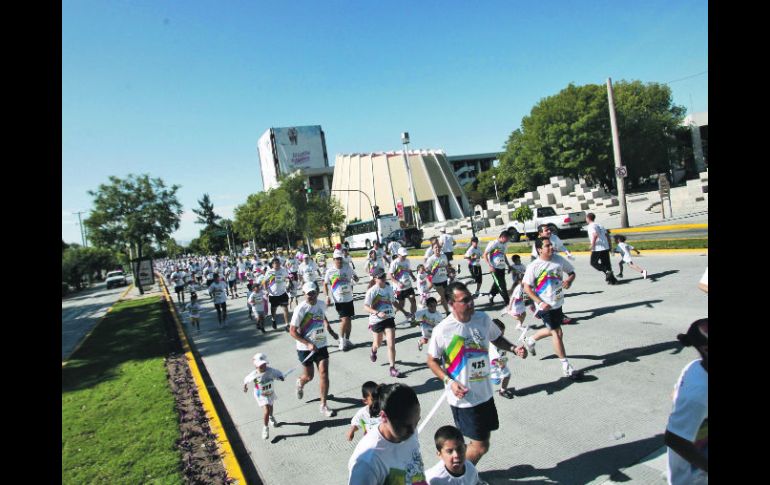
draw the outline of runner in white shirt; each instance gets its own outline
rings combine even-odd
[[[490,374],[489,348],[491,344],[525,358],[527,353],[523,346],[516,347],[504,337],[499,329],[485,313],[475,310],[473,297],[463,283],[455,282],[447,288],[452,313],[434,328],[428,347],[427,363],[433,374],[444,382],[447,400],[451,408],[455,424],[470,441],[468,449],[468,459],[476,464],[489,449],[491,432],[499,427],[497,412],[494,402]]]
[[[238,297],[237,290],[237,282],[238,282],[236,265],[235,267],[234,263],[232,266],[226,266],[225,272],[227,276],[228,286],[230,293],[231,299],[234,299]]]
[[[434,243],[438,242],[438,237],[434,236],[429,239],[429,245],[425,252],[423,262],[426,262],[429,257],[435,254],[434,251]],[[440,247],[440,242],[439,245]]]
[[[535,243],[540,255],[538,259],[528,266],[523,279],[524,289],[538,309],[536,316],[542,319],[546,326],[527,338],[525,342],[527,349],[532,355],[536,355],[535,348],[535,342],[551,335],[554,350],[562,365],[563,375],[577,381],[583,377],[583,373],[573,368],[567,359],[563,339],[563,332],[561,327],[563,319],[562,307],[564,300],[564,290],[570,287],[576,276],[573,265],[565,258],[553,253],[553,247],[549,239],[537,238]],[[566,271],[567,278],[562,277]]]
[[[362,400],[364,404],[353,417],[350,423],[350,427],[346,435],[347,441],[352,441],[355,433],[358,429],[362,429],[364,436],[370,430],[377,427],[381,422],[379,415],[379,409],[375,401],[376,390],[378,385],[372,381],[368,381],[363,384],[361,389],[362,393]]]
[[[509,305],[509,299],[506,280],[506,271],[509,267],[506,252],[509,235],[507,231],[501,232],[496,240],[490,241],[485,250],[483,256],[489,267],[493,277],[492,285],[489,293],[489,303],[492,304],[496,295],[500,293],[504,300],[505,306]]]
[[[414,390],[404,384],[382,384],[377,389],[379,414],[381,418],[380,425],[370,430],[358,443],[348,463],[349,476],[348,485],[388,485],[393,484],[416,485],[427,485],[416,429],[420,418],[420,405]]]
[[[374,241],[372,249],[374,249],[376,253],[378,261],[383,268],[387,268],[391,263],[391,259],[386,253],[384,249],[378,241]]]
[[[171,279],[174,283],[175,292],[176,292],[179,304],[185,304],[185,296],[184,292],[185,284],[184,279],[186,274],[181,268],[174,271],[171,275]]]
[[[398,254],[398,251],[402,246],[399,241],[395,240],[388,243],[387,248],[387,252],[390,256],[391,260],[395,260]]]
[[[351,332],[351,318],[355,316],[355,311],[353,301],[353,283],[358,281],[358,278],[350,267],[343,264],[343,252],[335,249],[334,254],[333,266],[328,268],[324,276],[324,291],[326,295],[326,304],[331,305],[333,299],[335,307],[340,318],[340,350],[345,351],[349,350],[353,345],[349,340]]]
[[[244,383],[243,392],[247,392],[249,383],[252,383],[254,387],[254,396],[259,406],[264,409],[263,418],[263,426],[262,438],[266,440],[269,436],[268,423],[272,424],[275,427],[277,423],[273,415],[274,402],[276,398],[273,384],[275,380],[283,381],[284,377],[282,373],[276,369],[268,366],[269,364],[267,357],[264,353],[258,353],[251,359],[256,369],[246,376],[243,381]]]
[[[456,243],[453,237],[446,233],[446,228],[441,228],[441,235],[439,239],[439,242],[443,252],[447,259],[449,265],[452,265],[454,246]],[[458,275],[460,271],[460,264],[457,268]]]
[[[314,378],[314,363],[318,368],[320,380],[320,413],[327,417],[333,417],[335,412],[327,407],[327,396],[329,385],[329,356],[327,346],[327,333],[337,340],[338,335],[333,331],[325,315],[326,305],[318,300],[318,293],[313,283],[307,283],[302,287],[305,294],[305,300],[294,311],[290,326],[290,335],[297,341],[296,346],[298,357],[303,366],[303,373],[298,379],[296,385],[296,392],[298,399],[302,399],[304,386]],[[312,353],[312,357],[306,360]]]
[[[255,318],[256,322],[256,328],[264,333],[265,333],[264,322],[265,317],[264,294],[262,286],[259,284],[252,285],[251,290],[247,298],[247,303],[249,314],[249,318]]]
[[[429,287],[430,283],[429,278],[428,280],[429,275],[426,269],[424,264],[419,264],[416,269],[417,273],[417,286],[418,292],[420,296],[419,304],[421,308],[425,307],[427,298],[430,291]]]
[[[373,275],[377,283],[366,292],[363,309],[369,313],[369,325],[372,332],[372,346],[370,360],[375,363],[377,356],[377,351],[381,344],[384,331],[387,340],[388,356],[390,366],[389,371],[390,377],[404,377],[396,368],[395,363],[396,352],[395,345],[395,323],[394,319],[395,313],[394,309],[404,311],[395,296],[392,286],[387,283],[385,271],[379,268]]]
[[[437,307],[437,302],[435,298],[429,297],[426,301],[426,308],[418,311],[415,316],[416,321],[419,323],[421,331],[421,337],[418,341],[418,351],[422,351],[423,345],[428,343],[432,334],[433,329],[444,319],[444,315],[436,311]]]
[[[478,485],[482,483],[473,462],[466,459],[466,447],[462,433],[454,426],[446,425],[438,429],[434,436],[434,440],[440,460],[437,464],[426,471],[426,480],[429,485]]]
[[[614,238],[616,247],[613,251],[621,254],[621,260],[619,263],[619,270],[618,277],[623,277],[623,265],[627,264],[632,268],[642,273],[643,279],[647,279],[647,271],[633,262],[631,255],[632,250],[636,252],[638,256],[641,252],[624,241],[626,241],[626,237],[622,235],[615,235]]]
[[[227,324],[226,317],[227,319],[227,301],[226,284],[222,281],[216,272],[213,276],[213,283],[208,287],[208,292],[212,299],[217,313],[218,321],[220,326]]]
[[[475,236],[471,238],[471,245],[466,252],[464,256],[464,259],[468,260],[468,268],[473,280],[476,284],[476,292],[473,294],[474,298],[478,297],[482,283],[482,277],[481,262],[483,255],[482,251],[478,247],[479,239]]]
[[[376,283],[374,275],[380,271],[386,271],[377,257],[376,250],[372,248],[368,253],[368,259],[366,260],[365,267],[367,273],[370,277],[367,290],[371,288]]]
[[[449,313],[445,291],[448,279],[447,269],[448,263],[446,256],[441,251],[440,246],[438,241],[433,243],[433,254],[427,260],[425,264],[426,269],[429,275],[429,288],[435,288],[439,297],[439,301],[444,309],[445,313]]]
[[[351,255],[349,254],[349,250],[346,246],[342,248],[343,256],[343,263],[348,266],[352,269],[355,270],[356,268]]]
[[[418,281],[410,267],[410,262],[407,258],[408,252],[406,248],[400,248],[398,254],[394,256],[389,269],[389,274],[394,286],[397,300],[403,309],[404,302],[408,297],[410,304],[410,312],[403,311],[407,319],[411,321],[412,326],[416,326],[415,316],[414,315],[416,308],[415,290],[412,286],[412,281]]]
[[[266,271],[262,284],[266,291],[269,300],[272,323],[272,328],[277,330],[276,315],[276,307],[280,306],[283,308],[284,322],[287,324],[285,330],[288,331],[289,323],[288,303],[289,303],[287,290],[288,278],[288,273],[285,269],[280,267],[280,260],[276,258],[272,260],[272,268]]]
[[[561,252],[565,253],[570,261],[574,261],[574,257],[566,247],[561,239],[555,234],[553,234],[551,227],[547,224],[540,224],[538,227],[538,233],[537,237],[540,238],[545,237],[550,239],[554,247],[554,253],[557,254]],[[533,261],[539,257],[533,241],[531,256],[531,261]]]
[[[319,290],[317,283],[317,279],[322,279],[322,275],[319,273],[319,269],[315,262],[309,255],[303,254],[301,256],[302,263],[299,266],[299,274],[301,275],[303,284],[306,283],[311,283],[315,285],[317,290]]]
[[[610,244],[608,238],[609,232],[603,227],[595,222],[595,214],[589,212],[586,216],[587,225],[586,230],[588,234],[591,254],[590,261],[591,266],[605,275],[605,281],[610,285],[616,285],[617,281],[611,269],[610,252]]]

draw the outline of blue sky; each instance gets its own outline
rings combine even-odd
[[[89,211],[93,199],[87,193],[114,176],[145,173],[181,187],[177,194],[185,210],[176,241],[190,241],[199,231],[191,210],[204,193],[209,193],[218,213],[226,217],[252,193],[263,190],[255,141],[269,127],[322,125],[331,165],[336,154],[401,149],[400,132],[409,131],[413,148],[442,149],[450,155],[498,151],[539,99],[556,94],[571,82],[579,85],[624,80],[670,83],[675,103],[695,112],[708,111],[708,3],[704,1],[479,1],[290,1],[62,1],[62,239],[81,243],[76,211]]]

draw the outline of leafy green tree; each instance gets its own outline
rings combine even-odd
[[[336,198],[328,197],[321,195],[313,195],[310,199],[310,203],[308,209],[308,226],[309,235],[313,238],[318,238],[323,237],[327,238],[328,245],[332,246],[332,234],[342,232],[345,219],[345,210]]]
[[[95,246],[109,247],[123,252],[127,246],[135,248],[137,257],[142,258],[153,241],[159,244],[168,239],[179,227],[182,211],[182,207],[175,195],[180,186],[176,185],[169,187],[159,178],[151,178],[146,174],[138,176],[131,174],[125,179],[109,176],[110,184],[101,184],[97,191],[87,191],[94,199],[94,208],[89,216],[84,222],[89,231],[90,237]],[[139,286],[140,292],[144,290]]]
[[[203,224],[206,228],[219,227],[218,222],[222,218],[214,212],[214,206],[210,199],[209,194],[205,193],[202,199],[198,200],[199,208],[191,210],[199,217],[196,220],[196,224]]]

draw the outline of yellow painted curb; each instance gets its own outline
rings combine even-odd
[[[224,467],[229,478],[235,479],[235,484],[247,484],[245,477],[232,449],[229,440],[220,420],[199,370],[198,366],[188,342],[178,315],[165,283],[160,274],[156,273],[166,301],[171,309],[183,347],[188,364],[197,387],[202,404],[209,418],[210,429],[217,438],[217,442]]]
[[[708,229],[708,223],[700,223],[696,224],[666,225],[642,227],[622,228],[609,228],[613,235],[617,234],[630,233],[653,232],[657,231],[674,230],[703,229]]]
[[[133,282],[127,288],[120,296],[117,301],[112,304],[105,313],[87,334],[85,335],[62,363],[63,368],[69,361],[68,359],[77,351],[90,336],[92,333],[105,318],[110,311],[111,311],[115,304],[122,300],[125,296],[133,287]]]

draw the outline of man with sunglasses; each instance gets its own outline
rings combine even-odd
[[[463,282],[454,282],[447,286],[447,295],[452,312],[435,327],[428,345],[427,364],[436,377],[443,380],[456,427],[470,440],[466,457],[476,465],[489,448],[491,431],[500,428],[493,396],[493,390],[489,375],[490,371],[489,344],[493,344],[501,350],[510,351],[522,358],[526,358],[527,352],[524,346],[517,347],[503,336],[500,330],[485,312],[475,311],[473,296]]]

